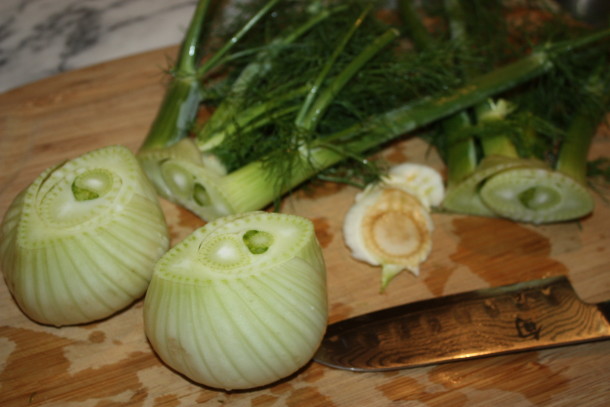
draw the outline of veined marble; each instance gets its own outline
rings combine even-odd
[[[198,0],[0,0],[0,93],[55,74],[134,54],[180,43]],[[575,14],[597,23],[605,23],[610,9],[610,0],[542,0],[564,4]],[[229,5],[249,0],[229,0]],[[390,5],[396,0],[387,0]]]
[[[0,93],[40,79],[63,72],[130,55],[180,43],[198,0],[1,0],[0,5]]]

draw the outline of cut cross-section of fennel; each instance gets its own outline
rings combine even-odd
[[[386,177],[383,178],[383,184],[402,189],[418,198],[428,209],[439,205],[444,200],[444,186],[442,177],[439,172],[432,168],[421,164],[413,163],[403,163],[390,168]]]
[[[430,208],[439,204],[443,199],[444,191],[442,178],[437,171],[427,166],[409,163],[393,167],[379,184],[372,184],[356,196],[355,202],[346,214],[343,227],[344,239],[354,258],[382,268],[381,291],[385,290],[390,281],[403,270],[408,270],[418,276],[420,264],[427,259],[432,247],[432,233],[434,226],[430,213]]]
[[[490,178],[480,189],[480,195],[483,201],[500,216],[519,221],[537,223],[546,223],[577,219],[591,212],[594,206],[594,200],[586,186],[559,172],[541,168],[517,168],[502,172]]]

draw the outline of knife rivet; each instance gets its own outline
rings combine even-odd
[[[484,301],[484,305],[486,313],[490,316],[493,317],[497,317],[500,313],[497,303],[490,299],[488,299]]]
[[[516,317],[515,324],[517,331],[518,336],[522,338],[527,338],[532,337],[536,339],[540,339],[540,335],[541,327],[536,324],[533,320],[529,319],[523,319],[519,317]]]
[[[440,320],[434,317],[429,317],[427,320],[427,324],[429,328],[432,333],[438,333],[442,330],[442,326]]]

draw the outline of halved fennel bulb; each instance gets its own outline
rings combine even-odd
[[[401,271],[408,270],[418,276],[420,264],[427,259],[432,247],[432,232],[434,227],[430,213],[430,208],[441,203],[444,193],[442,177],[437,171],[425,165],[406,163],[392,168],[380,184],[372,184],[356,196],[355,202],[348,211],[344,220],[343,228],[344,240],[354,258],[382,268],[381,291],[385,290],[390,281]]]
[[[93,151],[45,171],[29,186],[17,196],[7,211],[0,229],[0,264],[9,289],[23,312],[37,322],[58,326],[86,323],[107,317],[126,307],[144,294],[150,280],[155,262],[167,251],[169,244],[167,225],[154,189],[141,169],[136,158],[126,147],[110,146]]]
[[[145,300],[144,314],[145,330],[153,349],[167,365],[194,381],[207,386],[224,389],[246,389],[267,385],[292,374],[307,363],[318,348],[326,328],[327,316],[326,271],[323,257],[311,221],[295,215],[261,212],[249,212],[217,219],[195,231],[161,258],[157,264]]]

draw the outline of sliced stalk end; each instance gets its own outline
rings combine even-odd
[[[501,156],[493,156],[485,158],[476,172],[462,182],[448,188],[442,207],[451,212],[482,216],[503,217],[520,222],[543,223],[558,222],[580,218],[593,211],[594,201],[586,187],[572,178],[557,171],[552,171],[544,162],[531,159],[513,159]]]
[[[255,161],[227,175],[223,166],[212,156],[201,155],[195,143],[190,139],[184,139],[172,147],[164,149],[150,149],[140,152],[138,156],[144,169],[162,197],[191,211],[204,220],[209,221],[228,215],[260,210],[272,203],[282,195],[311,177],[321,170],[338,162],[343,157],[334,151],[323,148],[317,148],[295,158],[290,166],[282,176],[282,183],[278,184],[269,167],[262,161]]]
[[[592,212],[594,207],[593,197],[583,184],[577,182],[572,178],[558,172],[545,169],[519,168],[503,172],[492,177],[483,185],[480,191],[481,199],[499,216],[506,217],[516,221],[536,223],[545,223],[565,221],[580,218]]]
[[[535,165],[542,165],[544,164],[528,160],[513,159],[509,157],[499,156],[490,156],[483,159],[476,171],[459,182],[449,185],[444,199],[442,205],[443,208],[451,212],[480,216],[496,216],[495,212],[480,198],[480,188],[492,177],[497,174],[512,168]]]
[[[202,156],[194,142],[190,139],[184,139],[171,147],[163,149],[151,149],[139,152],[138,157],[142,166],[153,183],[160,196],[189,210],[205,220],[210,220],[222,216],[235,213],[221,187],[221,181],[225,173],[224,167],[212,156]]]

